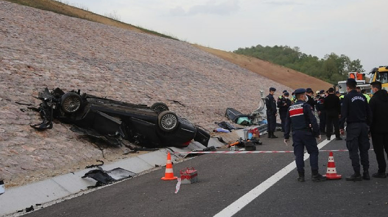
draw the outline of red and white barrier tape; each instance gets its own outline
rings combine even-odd
[[[294,151],[194,151],[190,152],[175,152],[173,153],[180,154],[254,154],[273,153],[294,153]],[[337,150],[318,150],[321,152],[346,152],[349,150],[345,149],[341,149]],[[369,149],[372,150],[374,149]]]

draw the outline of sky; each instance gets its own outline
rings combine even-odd
[[[285,45],[292,47],[299,47],[301,52],[323,58],[326,54],[335,53],[339,55],[344,54],[352,60],[359,59],[365,71],[369,72],[372,68],[388,64],[388,54],[383,50],[388,48],[388,31],[387,20],[388,0],[382,0],[195,0],[108,0],[63,0],[62,2],[75,6],[80,7],[101,15],[112,15],[124,22],[172,36],[184,41],[227,51],[232,51],[242,48],[260,45],[266,46]]]

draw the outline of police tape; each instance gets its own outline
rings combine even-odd
[[[245,151],[200,151],[182,152],[173,152],[176,154],[257,154],[276,153],[294,153],[294,151],[247,151],[243,150]],[[318,150],[321,152],[348,152],[348,150],[346,149],[340,149],[336,150]],[[369,149],[372,150],[374,149]]]

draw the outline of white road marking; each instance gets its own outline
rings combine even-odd
[[[296,168],[295,160],[288,165],[266,180],[241,197],[231,204],[215,215],[214,217],[230,217],[234,215],[259,196],[290,172]],[[325,140],[318,144],[318,149],[322,148],[330,142],[330,140]],[[309,158],[309,154],[306,152],[304,155],[304,160],[307,160]]]

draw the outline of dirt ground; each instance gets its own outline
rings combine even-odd
[[[314,91],[323,89],[326,90],[332,86],[331,84],[316,78],[297,71],[262,60],[256,58],[233,53],[202,46],[196,45],[195,46],[203,50],[219,57],[240,66],[241,67],[278,82],[294,89],[311,87]]]

